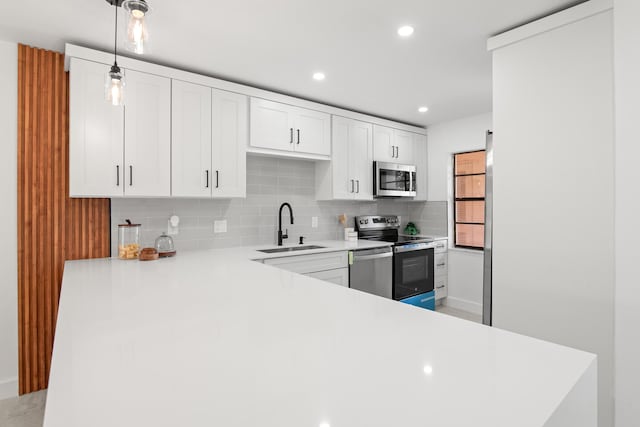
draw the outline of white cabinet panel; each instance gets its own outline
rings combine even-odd
[[[349,164],[352,178],[355,182],[354,199],[359,200],[373,200],[373,126],[368,123],[350,120],[349,133]]]
[[[374,159],[376,161],[391,162],[395,162],[395,147],[393,141],[393,129],[381,126],[374,125],[373,129]]]
[[[414,133],[394,129],[395,161],[396,163],[405,164],[416,164],[416,161],[414,157]]]
[[[308,276],[315,278],[342,286],[349,287],[349,268],[340,268],[342,269],[337,269],[305,274]]]
[[[70,69],[70,110],[69,189],[71,197],[117,197],[123,195],[124,181],[123,177],[124,141],[124,108],[112,106],[105,99],[105,77],[108,70],[107,65],[71,58]]]
[[[307,110],[299,108],[294,108],[294,117],[295,141],[294,147],[295,151],[305,153],[330,156],[331,152],[330,136],[331,128],[331,121],[330,115],[312,110]]]
[[[373,128],[372,124],[338,116],[332,116],[332,155],[331,162],[321,162],[316,165],[317,198],[328,200],[332,199],[349,200],[373,200],[372,178],[373,174],[373,145],[372,140]]]
[[[178,197],[210,197],[212,184],[211,150],[212,114],[211,88],[204,86],[173,80],[172,85],[172,132],[171,155],[172,166],[171,195]]]
[[[250,145],[257,148],[326,156],[331,155],[331,140],[330,136],[331,128],[330,115],[325,113],[315,111],[257,98],[251,98],[250,134]]]
[[[213,131],[212,144],[213,159],[212,180],[212,197],[228,198],[235,197],[246,197],[246,150],[248,135],[248,100],[246,96],[221,90],[212,89],[212,108],[213,116],[212,127]]]
[[[412,134],[414,147],[414,162],[416,166],[416,197],[412,200],[417,201],[427,201],[428,177],[428,160],[427,139],[426,135]]]
[[[125,195],[129,196],[152,197],[165,197],[170,196],[171,116],[171,79],[133,71],[127,71],[125,118]]]
[[[348,252],[335,252],[309,255],[291,256],[264,260],[264,264],[271,265],[290,271],[303,274],[311,273],[342,268],[348,268]]]
[[[251,98],[250,137],[250,142],[251,146],[260,148],[289,151],[293,150],[294,140],[294,129],[292,107],[279,103],[256,98]]]
[[[436,253],[434,263],[435,276],[446,276],[448,271],[447,261],[448,261],[447,253]]]
[[[316,173],[321,168],[326,169],[322,172],[327,175],[316,179],[316,185],[322,185],[322,181],[327,187],[331,187],[332,191],[327,191],[324,198],[331,199],[353,199],[355,182],[352,174],[350,140],[350,130],[351,120],[333,115],[332,122],[332,158],[330,163],[316,165]]]
[[[415,164],[414,155],[414,148],[413,133],[381,126],[374,125],[374,160],[379,161],[403,164]]]

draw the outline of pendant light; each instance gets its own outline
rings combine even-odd
[[[125,0],[121,3],[123,8],[127,13],[127,17],[126,48],[131,51],[137,54],[144,54],[149,52],[149,29],[148,16],[151,11],[150,7],[145,0]]]
[[[114,2],[115,18],[115,31],[114,54],[114,63],[107,74],[106,78],[105,93],[106,100],[114,106],[122,106],[124,103],[124,88],[125,84],[124,77],[120,68],[117,63],[117,49],[118,15],[117,2]]]

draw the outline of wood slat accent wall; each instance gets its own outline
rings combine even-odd
[[[68,75],[64,70],[64,54],[19,45],[18,60],[18,289],[19,343],[19,387],[20,395],[47,388],[63,269],[65,260],[106,257],[110,256],[110,199],[70,199],[68,195],[68,172],[69,94]]]

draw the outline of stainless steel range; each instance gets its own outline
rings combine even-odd
[[[435,244],[432,239],[403,235],[399,233],[401,219],[397,216],[357,216],[355,220],[360,239],[381,241],[393,243],[392,299],[435,310],[434,275],[434,252]]]

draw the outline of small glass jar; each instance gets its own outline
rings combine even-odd
[[[165,233],[162,233],[155,241],[155,248],[159,254],[160,257],[167,257],[174,256],[176,253],[174,245],[173,239]]]
[[[118,227],[119,230],[118,235],[118,258],[120,259],[127,260],[138,259],[140,252],[140,244],[141,224],[132,224],[130,220],[126,219],[127,224],[119,224]]]

